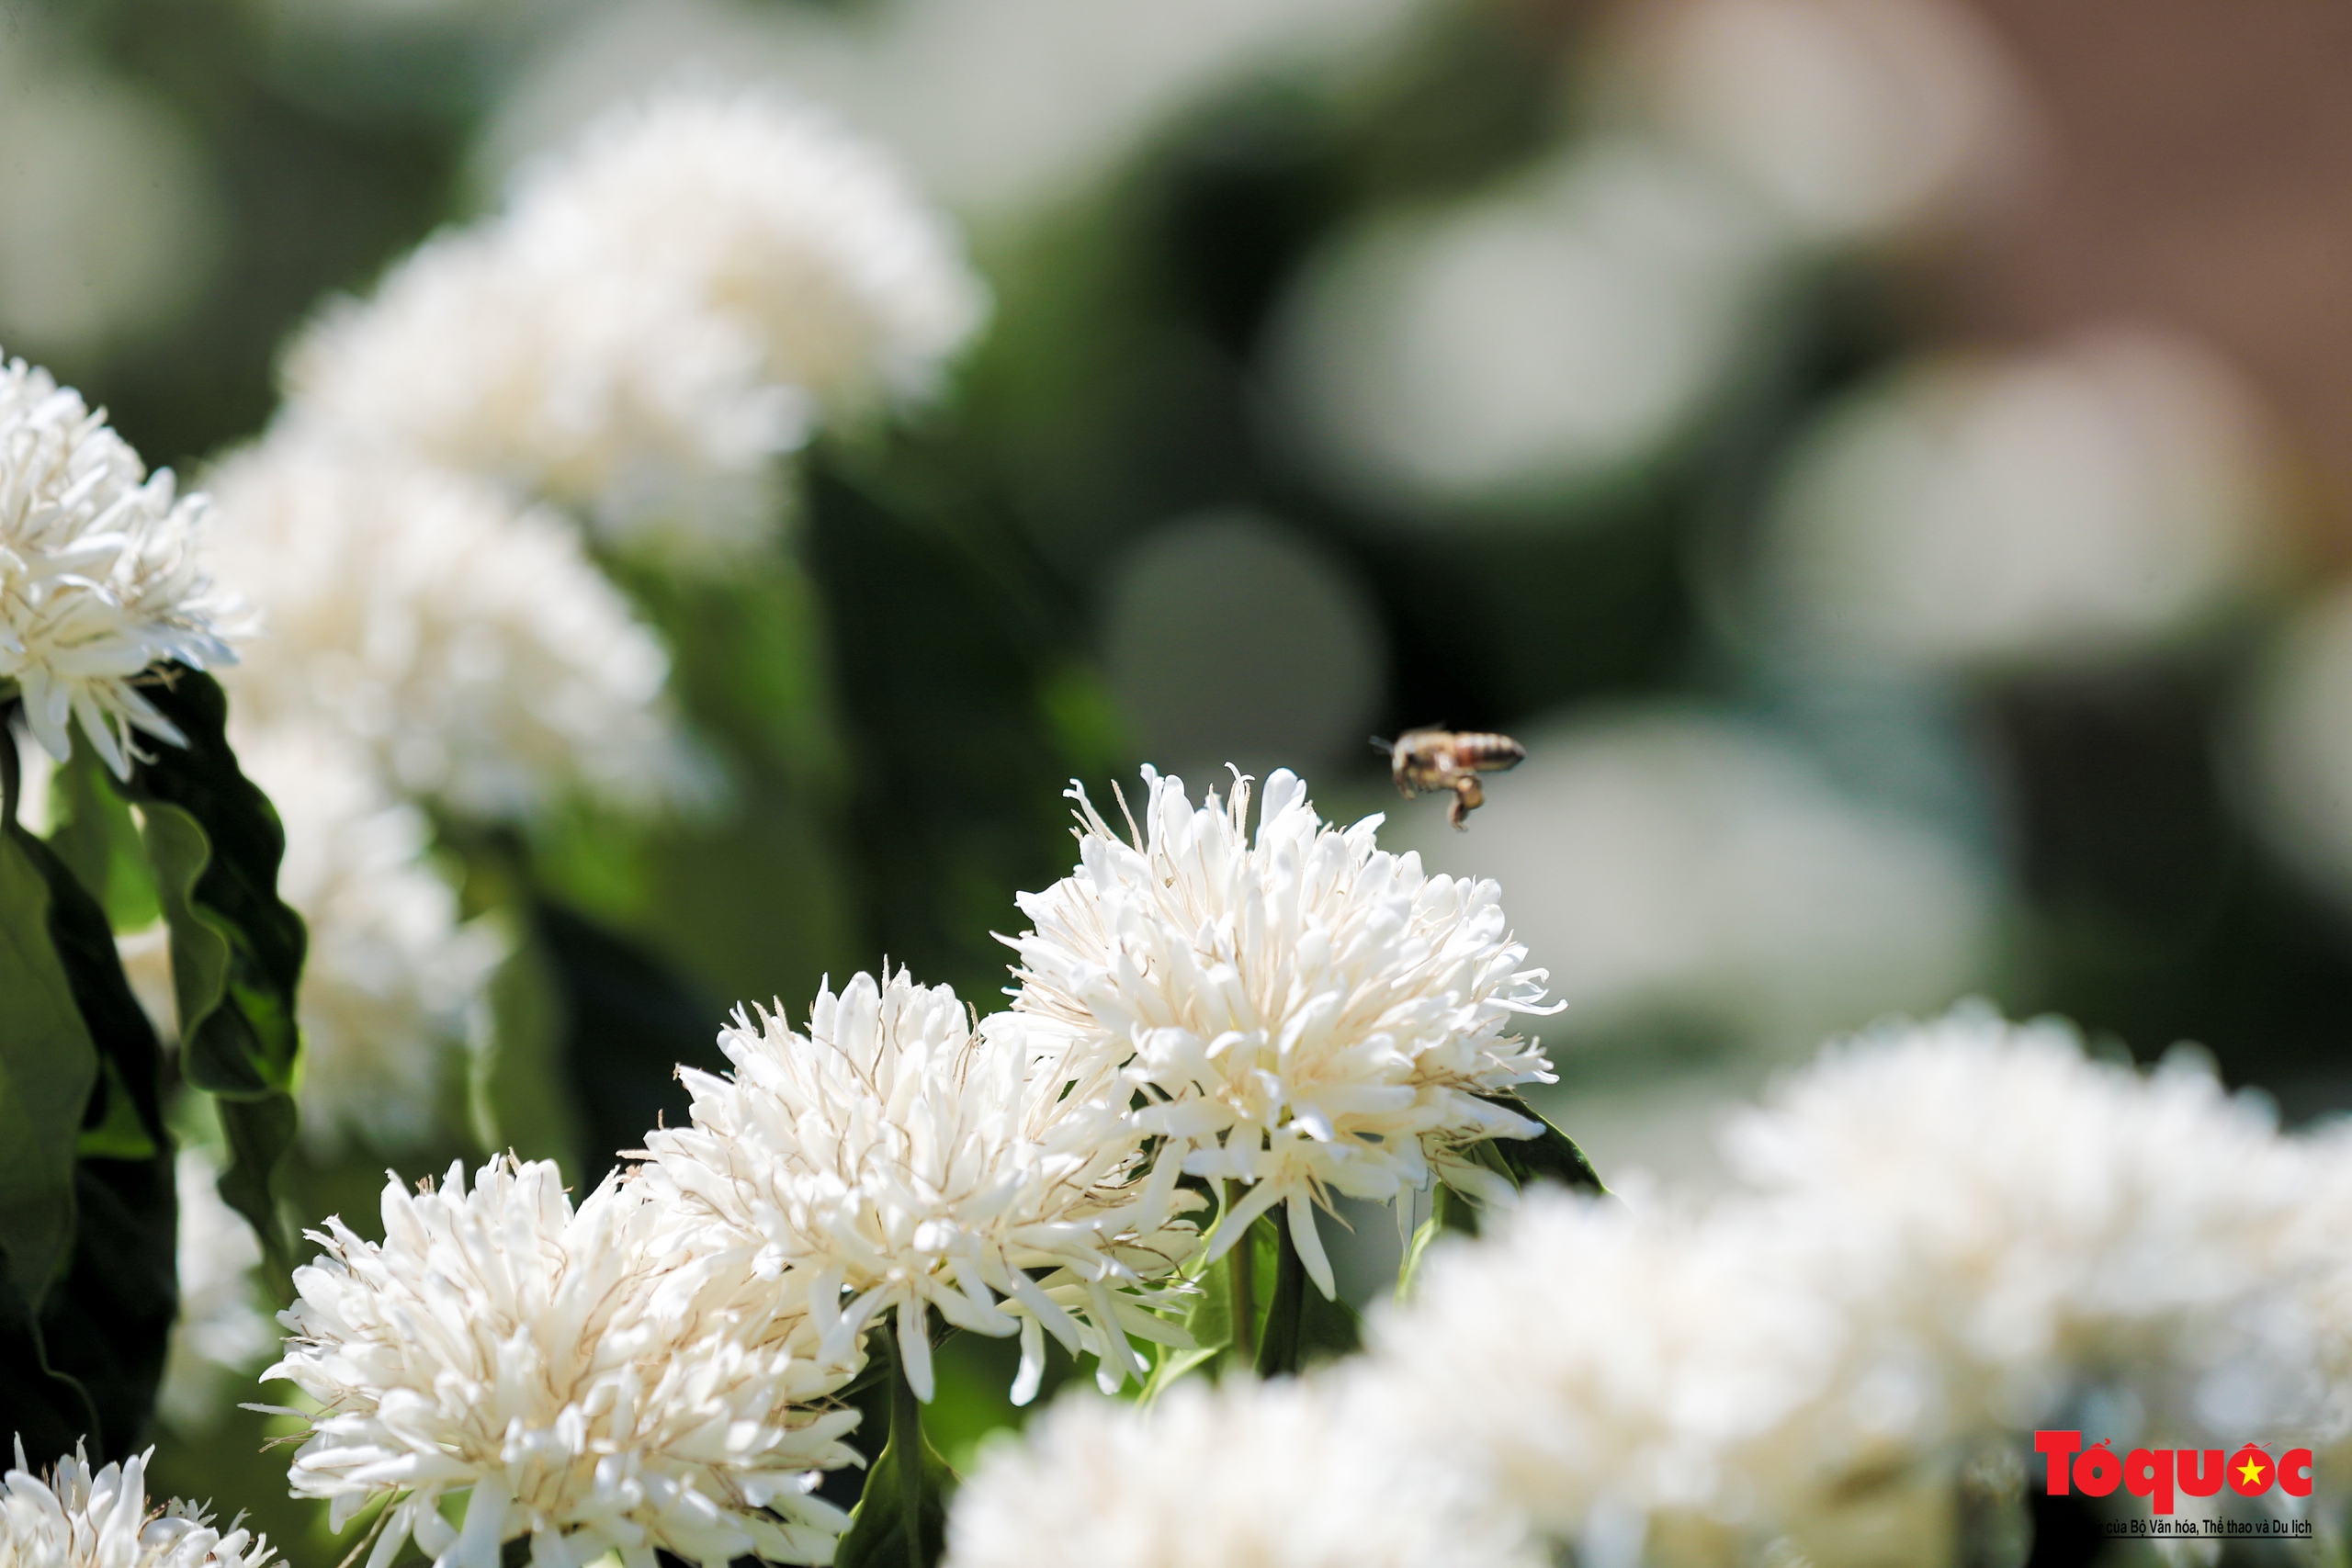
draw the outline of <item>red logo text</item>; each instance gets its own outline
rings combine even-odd
[[[2263,1448],[2249,1442],[2230,1455],[2219,1449],[2133,1449],[2120,1456],[2103,1439],[2086,1450],[2079,1430],[2036,1432],[2033,1448],[2046,1460],[2046,1493],[2062,1496],[2075,1492],[2103,1498],[2121,1484],[2131,1495],[2149,1498],[2155,1515],[2173,1514],[2177,1492],[2200,1497],[2216,1495],[2225,1485],[2240,1496],[2254,1497],[2267,1493],[2275,1486],[2290,1496],[2303,1497],[2312,1495],[2312,1450],[2303,1448],[2290,1450],[2275,1460]]]

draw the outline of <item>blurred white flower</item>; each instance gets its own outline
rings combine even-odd
[[[139,678],[160,661],[175,660],[199,669],[234,660],[222,634],[234,609],[198,569],[197,537],[207,510],[202,496],[177,496],[170,469],[149,475],[136,453],[71,389],[60,388],[48,373],[17,359],[0,367],[0,683],[14,683],[29,729],[55,760],[71,754],[70,726],[76,724],[118,776],[128,779],[136,750],[132,730],[180,746],[186,739],[137,689]]]
[[[288,398],[302,413],[358,439],[404,447],[436,464],[479,472],[581,510],[617,542],[722,554],[763,538],[777,510],[772,460],[805,443],[818,419],[930,394],[986,312],[986,293],[944,220],[927,208],[881,152],[808,108],[774,95],[671,96],[607,117],[567,155],[534,169],[502,216],[431,242],[392,272],[372,300],[333,309],[291,348],[285,366]]]
[[[160,96],[45,48],[13,50],[20,19],[12,16],[9,36],[0,37],[0,341],[56,362],[83,363],[178,319],[199,297],[217,268],[225,225],[220,196],[199,140]]]
[[[327,1253],[296,1272],[286,1358],[262,1375],[290,1380],[320,1405],[288,1477],[295,1495],[329,1498],[335,1529],[373,1501],[392,1500],[370,1567],[391,1563],[407,1540],[450,1568],[498,1568],[502,1543],[528,1534],[536,1568],[577,1568],[612,1551],[634,1568],[650,1568],[657,1549],[713,1567],[747,1553],[783,1562],[826,1562],[844,1517],[812,1495],[820,1471],[855,1461],[840,1438],[857,1416],[826,1403],[850,1371],[813,1360],[797,1319],[741,1307],[739,1292],[670,1251],[642,1192],[611,1176],[574,1211],[554,1164],[499,1159],[481,1168],[470,1193],[457,1165],[440,1189],[407,1193],[392,1179],[383,1192],[384,1243],[367,1243],[334,1218],[316,1239]],[[439,1511],[443,1495],[470,1492],[459,1529]]]
[[[1572,151],[1498,189],[1450,207],[1379,214],[1340,237],[1306,266],[1278,325],[1274,369],[1288,423],[1328,476],[1376,511],[1458,520],[1465,507],[1493,518],[1555,519],[1563,496],[1614,479],[1653,458],[1685,429],[1734,368],[1780,254],[1778,234],[1749,198],[1697,162],[1636,140],[1606,140]]]
[[[1147,1407],[1081,1397],[1065,1398],[1019,1441],[991,1445],[957,1496],[949,1524],[947,1568],[1513,1568],[1544,1561],[1525,1547],[1509,1517],[1476,1506],[1475,1492],[1404,1412],[1374,1404],[1348,1382],[1286,1379],[1260,1383],[1244,1378],[1211,1390],[1193,1381],[1173,1386]]]
[[[1408,808],[1395,838],[1437,868],[1463,875],[1510,874],[1517,930],[1569,1007],[1558,1029],[1578,1042],[1641,1039],[1658,1029],[1700,1031],[1759,1055],[1808,1051],[1825,1035],[1897,1010],[1939,1009],[1984,980],[1992,959],[1997,908],[1990,874],[1930,824],[1848,797],[1799,750],[1760,728],[1702,711],[1663,707],[1620,712],[1523,731],[1530,760],[1495,785],[1470,834],[1453,834],[1434,808]]]
[[[1295,776],[1280,770],[1268,778],[1254,840],[1245,830],[1250,795],[1246,779],[1193,808],[1179,780],[1148,769],[1145,824],[1131,844],[1117,839],[1078,785],[1080,864],[1069,878],[1016,901],[1035,928],[1009,942],[1020,955],[1015,1008],[1034,1020],[1040,1041],[1065,1040],[1126,1071],[1155,1098],[1137,1121],[1187,1146],[1186,1172],[1252,1184],[1219,1226],[1217,1250],[1232,1245],[1254,1216],[1283,1202],[1301,1258],[1327,1297],[1335,1290],[1312,1210],[1335,1193],[1382,1201],[1429,1182],[1432,1166],[1465,1187],[1480,1184],[1459,1150],[1479,1138],[1531,1135],[1533,1123],[1483,1097],[1553,1077],[1540,1045],[1507,1032],[1519,1015],[1544,1012],[1544,970],[1522,968],[1527,951],[1510,938],[1497,884],[1424,875],[1418,857],[1376,849],[1377,815],[1343,830],[1322,822]]]
[[[176,1156],[178,1318],[173,1329],[157,1410],[164,1420],[185,1435],[201,1432],[232,1403],[221,1396],[231,1379],[245,1382],[279,1341],[274,1324],[257,1303],[255,1269],[263,1256],[249,1223],[228,1206],[216,1190],[220,1169],[207,1149],[188,1144]]]
[[[275,1555],[265,1539],[239,1527],[220,1532],[202,1507],[177,1500],[151,1508],[146,1496],[145,1472],[153,1450],[93,1471],[83,1452],[60,1458],[45,1478],[29,1471],[20,1438],[15,1440],[15,1466],[6,1472],[0,1499],[0,1562],[20,1568],[259,1568]]]
[[[773,460],[807,439],[808,412],[799,393],[762,378],[757,345],[725,322],[574,246],[573,236],[511,220],[434,238],[394,268],[370,299],[333,305],[288,350],[283,377],[290,409],[348,440],[371,442],[575,508],[615,541],[723,553],[763,539],[778,509]]]
[[[1453,1456],[1487,1486],[1497,1507],[1523,1513],[1556,1539],[1601,1542],[1630,1529],[1637,1544],[1646,1516],[1724,1514],[1736,1527],[1741,1511],[1769,1507],[1779,1488],[1813,1459],[1780,1443],[1836,1366],[1844,1325],[1834,1303],[1814,1292],[1791,1256],[1805,1236],[1780,1234],[1742,1209],[1697,1213],[1590,1201],[1547,1190],[1530,1193],[1480,1244],[1448,1243],[1425,1260],[1407,1303],[1377,1311],[1369,1327],[1370,1375],[1385,1386],[1420,1445]]]
[[[1762,197],[1807,242],[1831,244],[1881,242],[1954,221],[1995,194],[2019,163],[2027,96],[1990,28],[1969,9],[1946,0],[1680,0],[1630,10],[1604,85],[1624,94],[1645,124],[1710,159]]]
[[[2187,342],[2113,331],[2082,337],[2051,351],[2003,359],[1952,355],[1918,360],[1847,400],[1806,436],[1776,487],[1758,570],[1767,612],[1805,649],[1865,662],[1890,658],[1917,665],[1970,667],[2078,661],[2128,653],[2195,630],[2257,587],[2270,560],[2267,434],[2257,405],[2230,369]]]
[[[2291,1300],[2327,1258],[2302,1245],[2314,1170],[2308,1148],[2278,1136],[2267,1103],[2228,1096],[2205,1066],[2181,1055],[2149,1075],[2086,1057],[2075,1031],[2056,1022],[2013,1026],[1973,1006],[1928,1025],[1888,1025],[1839,1045],[1729,1132],[1726,1155],[1751,1191],[1809,1217],[1825,1292],[1848,1298],[1882,1342],[1870,1348],[1882,1381],[1958,1429],[2024,1429],[2087,1385],[2120,1384],[2155,1425],[2195,1432],[2287,1431],[2335,1417],[2345,1392],[2312,1381],[2313,1323],[2297,1320]]]
[[[662,1208],[759,1278],[800,1277],[829,1355],[850,1354],[869,1325],[895,1311],[902,1369],[919,1398],[933,1396],[927,1309],[962,1328],[1023,1337],[1017,1401],[1033,1396],[1044,1369],[1043,1332],[1096,1356],[1106,1390],[1148,1371],[1127,1342],[1128,1332],[1172,1343],[1183,1337],[1143,1308],[1196,1245],[1172,1160],[1143,1172],[1140,1135],[1125,1116],[1129,1094],[1114,1064],[1030,1035],[1019,1018],[1001,1017],[978,1033],[951,988],[915,986],[902,970],[881,984],[860,973],[838,995],[821,989],[803,1036],[775,1013],[738,1014],[718,1040],[736,1070],[725,1077],[681,1068],[693,1100],[691,1126],[648,1133],[649,1162],[639,1179]]]
[[[699,784],[663,695],[668,660],[660,644],[583,554],[575,533],[554,514],[516,509],[485,483],[288,426],[223,462],[211,475],[225,519],[212,539],[219,573],[256,604],[268,636],[231,681],[238,714],[256,730],[300,722],[339,732],[367,750],[396,788],[479,818],[526,819],[573,791],[637,809],[692,797]]]
[[[2183,1060],[2147,1075],[2088,1060],[2062,1025],[2015,1026],[1966,1008],[1932,1025],[1888,1027],[1836,1048],[1733,1132],[1728,1156],[1747,1185],[1698,1212],[1539,1193],[1521,1203],[1486,1242],[1453,1245],[1431,1256],[1407,1302],[1374,1317],[1370,1368],[1426,1443],[1489,1479],[1499,1506],[1524,1508],[1552,1538],[1630,1562],[1769,1561],[1790,1547],[1821,1567],[1940,1557],[1951,1546],[1961,1464],[2087,1407],[2108,1413],[2115,1440],[2328,1439],[2352,1427],[2342,1213],[2325,1200],[2346,1187],[2343,1152],[2277,1137],[2267,1114]]]
[[[632,0],[604,9],[545,53],[502,98],[476,159],[487,184],[566,137],[587,118],[684,73],[731,84],[781,85],[829,105],[902,153],[926,187],[973,218],[1017,222],[1071,197],[1131,159],[1143,141],[1225,85],[1258,76],[1325,82],[1373,59],[1426,0],[1193,0],[1178,7],[1140,0],[910,0],[843,9],[750,6],[732,0]]]
[[[505,952],[500,934],[479,922],[461,925],[456,892],[424,859],[430,830],[421,812],[392,798],[346,739],[314,728],[287,727],[237,739],[243,769],[275,802],[287,835],[278,893],[302,918],[310,937],[298,1000],[304,1055],[298,1097],[304,1139],[320,1152],[333,1152],[354,1132],[377,1149],[415,1143],[435,1129],[454,1055],[475,1033],[489,979]]]
[[[937,390],[946,360],[975,333],[989,309],[986,288],[966,264],[959,238],[878,147],[851,134],[820,112],[775,94],[668,95],[594,125],[573,153],[537,170],[516,198],[517,226],[544,226],[627,275],[637,288],[677,297],[745,332],[757,346],[764,379],[808,393],[837,411],[881,398],[922,398]]]

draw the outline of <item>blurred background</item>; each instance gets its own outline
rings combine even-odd
[[[528,933],[495,984],[494,1021],[437,1143],[304,1153],[303,1210],[368,1216],[387,1162],[409,1177],[508,1143],[594,1179],[677,1095],[670,1063],[707,1060],[721,1011],[892,959],[988,1008],[1001,986],[1012,897],[1068,869],[1066,780],[1106,790],[1147,760],[1204,789],[1233,764],[1300,771],[1329,817],[1387,811],[1384,840],[1446,871],[1499,876],[1520,932],[1570,1007],[1544,1028],[1563,1077],[1545,1103],[1610,1175],[1708,1180],[1711,1115],[1840,1030],[1981,993],[2015,1015],[2056,1011],[2143,1058],[2190,1040],[2299,1122],[2352,1103],[2352,16],[2329,0],[6,0],[0,6],[0,344],[79,383],[147,456],[190,471],[266,424],[286,337],[335,291],[360,291],[427,234],[490,208],[511,175],[606,107],[678,80],[784,83],[889,147],[966,228],[996,309],[947,398],[911,423],[819,445],[780,546],[716,581],[610,567],[672,649],[677,698],[728,783],[725,807],[666,823],[572,811],[491,852],[450,831],[437,852],[471,909],[528,895]],[[241,1390],[183,1404],[164,1438],[169,1484],[245,1501],[303,1565],[341,1555],[283,1489]],[[1423,724],[1509,730],[1531,753],[1458,835],[1437,800],[1398,801],[1369,738]],[[986,1346],[943,1374],[951,1459],[1007,1414]],[[1352,1268],[1363,1294],[1385,1268],[1374,1222]]]

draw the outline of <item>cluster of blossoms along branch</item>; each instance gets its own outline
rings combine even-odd
[[[664,645],[605,575],[590,548],[662,553],[673,566],[730,560],[767,541],[785,506],[778,463],[822,426],[928,395],[986,312],[986,296],[951,230],[880,152],[803,106],[772,96],[675,93],[611,116],[523,178],[502,212],[435,237],[390,269],[370,298],[334,304],[300,334],[286,356],[284,409],[269,432],[205,476],[220,511],[210,565],[254,605],[262,633],[232,682],[238,748],[272,797],[290,802],[288,897],[314,933],[304,992],[303,1136],[327,1149],[354,1138],[395,1152],[427,1134],[457,1048],[479,1034],[503,936],[484,921],[462,922],[457,898],[428,856],[427,811],[481,823],[529,823],[576,798],[631,813],[699,806],[713,795],[712,770],[676,715]]]
[[[2352,1143],[2341,1132],[2282,1138],[2261,1102],[2227,1097],[2199,1063],[2175,1059],[2150,1075],[2087,1059],[2071,1031],[1964,1010],[1934,1025],[1884,1029],[1834,1049],[1727,1133],[1732,1190],[1699,1209],[1542,1194],[1520,1203],[1487,1238],[1433,1252],[1405,1299],[1374,1315],[1367,1352],[1288,1388],[1234,1389],[1216,1405],[1057,1412],[1033,1441],[986,1456],[951,1520],[949,1568],[1184,1568],[1214,1562],[1527,1564],[1570,1548],[1578,1561],[1678,1565],[1953,1562],[1964,1517],[2023,1541],[2027,1493],[2045,1490],[2030,1445],[2040,1427],[2114,1449],[2107,1490],[2154,1496],[2130,1479],[2127,1451],[2264,1445],[2260,1461],[2292,1481],[2240,1506],[2305,1515],[2343,1504],[2352,1456]],[[1337,1469],[1323,1461],[1371,1427],[1395,1451]],[[1144,1531],[1130,1521],[1197,1519],[1214,1509],[1215,1524]],[[1425,1544],[1431,1517],[1456,1521],[1442,1551]]]
[[[1080,795],[1082,863],[1071,877],[1030,899],[1015,1007],[985,1020],[901,971],[820,991],[801,1031],[775,1011],[739,1011],[719,1036],[732,1071],[689,1074],[691,1122],[647,1134],[641,1162],[572,1207],[551,1165],[503,1161],[413,1195],[388,1186],[381,1244],[331,1223],[319,1260],[298,1273],[286,1355],[264,1378],[291,1380],[316,1405],[291,1474],[298,1494],[332,1498],[338,1527],[373,1502],[388,1504],[371,1562],[384,1568],[409,1538],[451,1568],[495,1568],[503,1543],[526,1536],[540,1568],[574,1568],[613,1551],[639,1568],[659,1549],[712,1566],[749,1551],[780,1562],[825,1562],[842,1518],[813,1493],[822,1471],[857,1460],[840,1438],[856,1416],[836,1402],[888,1322],[899,1375],[918,1399],[931,1398],[930,1322],[1022,1340],[1016,1399],[1036,1393],[1048,1335],[1094,1360],[1106,1391],[1148,1371],[1132,1340],[1189,1343],[1171,1315],[1200,1252],[1198,1177],[1240,1185],[1229,1225],[1283,1203],[1297,1247],[1329,1290],[1312,1212],[1336,1192],[1392,1194],[1459,1165],[1465,1143],[1537,1130],[1483,1098],[1550,1075],[1537,1048],[1504,1032],[1516,1014],[1539,1010],[1542,979],[1506,930],[1494,885],[1436,877],[1374,845],[1375,818],[1344,830],[1321,821],[1295,777],[1275,773],[1251,833],[1247,780],[1190,806],[1178,781],[1148,774],[1147,827],[1120,845]],[[441,1503],[463,1491],[462,1524],[448,1525]]]

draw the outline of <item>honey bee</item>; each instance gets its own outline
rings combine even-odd
[[[1392,743],[1374,739],[1374,745],[1389,751],[1393,777],[1401,794],[1409,799],[1425,793],[1449,789],[1454,796],[1448,807],[1448,820],[1456,830],[1466,829],[1466,816],[1484,803],[1485,795],[1477,774],[1510,770],[1527,755],[1521,744],[1507,735],[1483,732],[1452,732],[1441,728],[1423,728],[1406,732]]]

